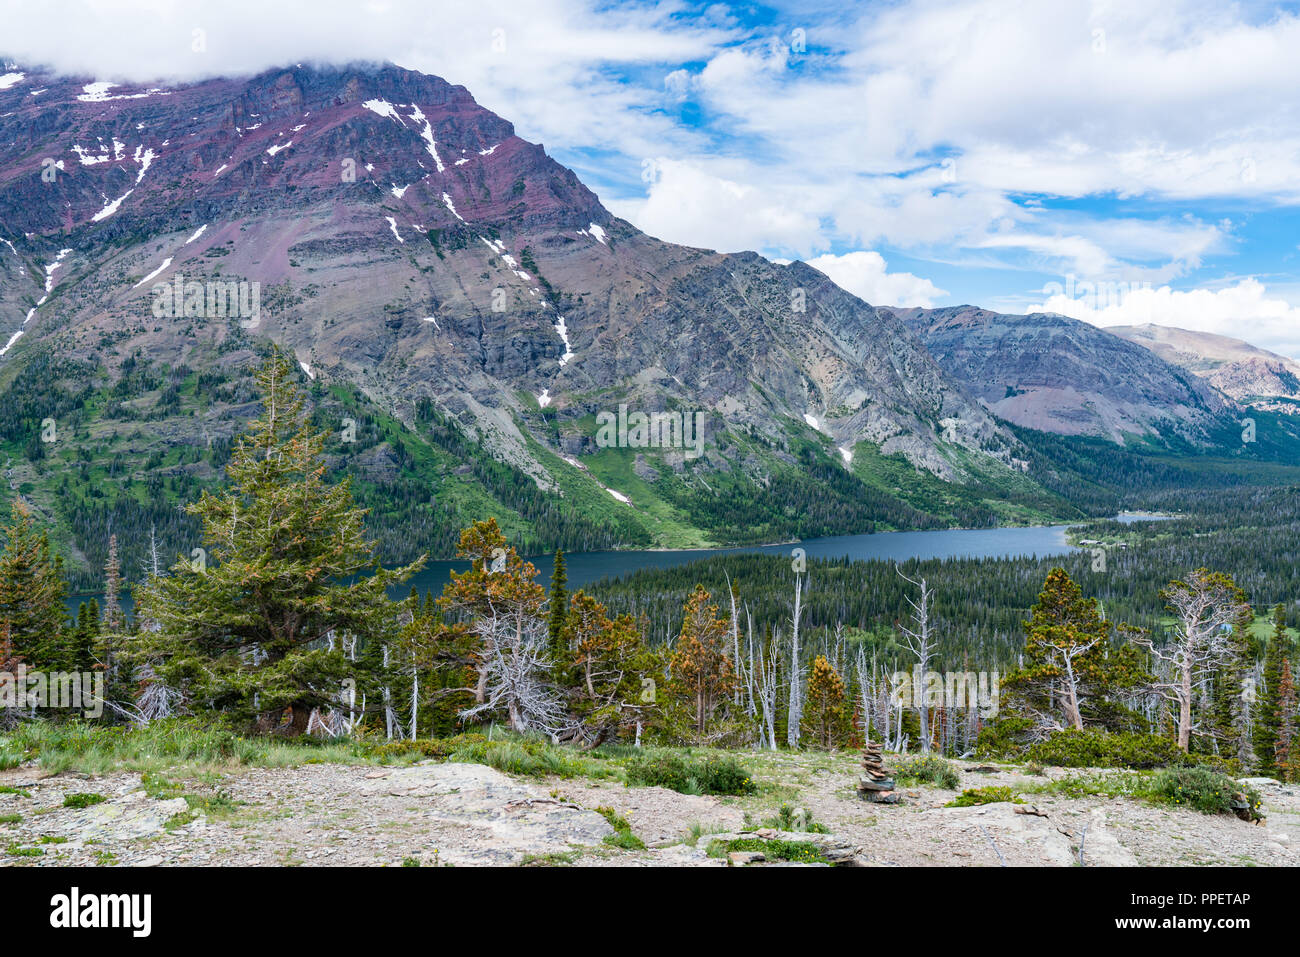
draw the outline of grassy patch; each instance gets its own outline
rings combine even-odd
[[[484,764],[504,772],[524,776],[545,776],[606,778],[616,776],[617,772],[606,763],[583,756],[574,750],[558,747],[538,738],[514,736],[488,742],[480,736],[465,736],[482,740],[467,740],[456,747],[449,756],[449,761]]]
[[[104,802],[108,799],[102,795],[89,793],[71,793],[65,795],[63,801],[63,806],[67,808],[83,809]]]
[[[596,808],[597,813],[601,814],[614,829],[616,833],[605,837],[604,843],[623,849],[632,850],[643,850],[646,846],[643,841],[632,832],[630,823],[611,808],[606,806]]]
[[[896,783],[906,786],[929,784],[945,789],[954,790],[960,786],[960,777],[956,767],[953,763],[936,755],[920,755],[900,762],[893,771]]]
[[[687,752],[663,749],[651,751],[628,760],[626,781],[629,786],[660,786],[686,794],[743,795],[750,794],[757,790],[747,770],[734,758],[725,755],[695,756]]]
[[[1009,786],[986,786],[977,788],[966,789],[956,798],[944,805],[948,807],[966,807],[994,803],[1008,802],[1018,804],[1024,803]]]
[[[710,842],[707,851],[709,857],[722,858],[733,852],[760,852],[769,860],[789,861],[801,863],[828,863],[817,845],[811,842],[772,840],[753,838],[740,838],[727,841],[716,839]]]
[[[784,801],[773,815],[761,821],[761,826],[786,831],[800,831],[808,833],[829,833],[829,829],[823,824],[814,820],[812,812],[803,807],[799,807]]]

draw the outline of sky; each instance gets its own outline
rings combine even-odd
[[[244,73],[302,61],[388,60],[456,82],[583,178],[611,211],[664,240],[727,251],[755,250],[775,260],[803,259],[872,304],[937,306],[970,303],[1015,314],[1045,309],[1104,325],[1155,323],[1230,335],[1300,359],[1300,14],[1297,4],[1190,0],[916,0],[732,4],[579,0],[279,0],[0,0],[0,55],[108,80],[179,80]]]

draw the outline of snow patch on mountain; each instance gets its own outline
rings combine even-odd
[[[167,257],[159,267],[135,284],[132,288],[136,288],[149,282],[168,268],[173,261],[173,257]]]
[[[425,140],[427,148],[435,163],[439,173],[444,172],[445,168],[437,151],[431,124],[417,105],[411,104],[411,118],[418,122],[424,123],[420,135]]]
[[[100,222],[116,213],[124,200],[128,198],[134,190],[132,188],[120,197],[114,200],[108,201],[106,196],[104,197],[107,202],[104,208],[92,216],[92,222]]]
[[[374,99],[363,102],[362,106],[381,116],[387,117],[396,121],[402,124],[402,119],[400,115],[392,104],[382,99]]]
[[[559,365],[563,368],[574,356],[569,339],[565,317],[559,316],[554,326],[555,330],[562,340],[566,349],[559,360]]]

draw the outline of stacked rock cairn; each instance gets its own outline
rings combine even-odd
[[[881,745],[868,739],[862,751],[862,773],[858,785],[858,791],[863,798],[871,802],[889,804],[897,803],[898,797],[894,790],[896,784],[888,776],[883,766]]]

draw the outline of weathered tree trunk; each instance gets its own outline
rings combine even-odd
[[[1192,701],[1192,670],[1189,664],[1183,666],[1181,678],[1181,694],[1179,698],[1180,713],[1179,718],[1178,741],[1179,746],[1183,751],[1188,751],[1190,747],[1191,715]]]

